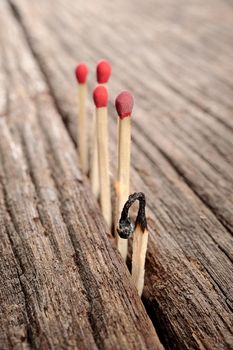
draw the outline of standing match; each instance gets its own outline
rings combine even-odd
[[[93,97],[96,108],[96,126],[97,132],[98,154],[99,166],[100,188],[100,200],[102,212],[105,219],[109,227],[111,228],[112,219],[111,198],[109,167],[108,141],[108,115],[107,111],[108,99],[108,93],[105,87],[100,85],[96,87],[93,93]]]
[[[122,211],[121,216],[117,230],[119,235],[122,239],[127,240],[133,233],[133,244],[132,267],[132,277],[138,291],[139,296],[141,297],[144,285],[145,263],[146,255],[148,240],[148,235],[147,222],[146,218],[145,211],[146,202],[144,193],[140,192],[139,193],[135,193],[129,196],[128,200],[125,204]],[[135,227],[133,224],[128,214],[129,209],[136,200],[140,201],[139,202],[139,208],[135,223]]]
[[[119,219],[121,211],[122,211],[124,204],[127,200],[129,195],[130,175],[131,139],[131,115],[134,101],[132,95],[128,91],[124,91],[118,95],[115,102],[116,109],[119,117],[118,128],[118,171],[116,187],[117,201],[117,220]],[[125,262],[126,261],[128,249],[128,241],[120,237],[116,231],[116,239],[117,247],[123,258]]]
[[[94,116],[93,123],[93,127],[92,148],[92,156],[91,165],[90,178],[92,191],[96,198],[98,198],[100,189],[99,188],[99,182],[100,184],[99,177],[98,155],[98,150],[96,128],[96,119]],[[105,86],[107,89],[107,83],[110,77],[111,73],[111,67],[110,63],[106,60],[102,60],[100,61],[99,61],[96,67],[96,77],[98,84]]]
[[[86,110],[87,88],[86,80],[87,80],[88,69],[86,63],[81,63],[76,66],[75,73],[78,84],[78,103],[79,107],[78,116],[77,145],[78,145],[81,168],[86,175],[88,171],[88,154],[87,133],[87,129]]]

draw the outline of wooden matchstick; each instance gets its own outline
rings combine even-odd
[[[92,146],[91,157],[91,167],[90,176],[91,188],[94,195],[98,201],[100,189],[99,181],[100,183],[99,177],[99,173],[98,154],[98,146],[97,139],[96,120],[96,111],[94,114],[93,123],[93,127],[92,134],[93,132],[92,139]]]
[[[121,238],[126,239],[130,237],[133,232],[133,244],[132,267],[132,278],[135,284],[138,291],[139,296],[141,297],[144,285],[145,263],[146,255],[148,240],[148,235],[147,222],[145,212],[145,208],[146,204],[145,195],[141,192],[135,194],[130,195],[128,200],[125,204],[122,211],[121,217],[119,221],[119,225],[117,229],[118,233]],[[130,207],[137,199],[139,202],[139,208],[136,220],[134,226],[131,220],[128,216],[128,212]]]
[[[130,161],[131,139],[131,115],[133,107],[133,97],[128,91],[124,91],[118,95],[115,102],[116,109],[119,116],[118,131],[118,173],[116,186],[117,198],[117,203],[116,207],[117,213],[117,221],[119,220],[120,214],[125,203],[129,195],[130,169]],[[128,241],[120,238],[116,231],[116,239],[117,247],[125,261],[127,256],[128,246]]]
[[[93,93],[93,97],[96,108],[96,125],[97,133],[98,153],[99,165],[100,187],[100,200],[102,212],[105,219],[109,227],[111,227],[112,219],[111,200],[110,181],[109,166],[108,143],[108,127],[107,114],[108,94],[107,89],[102,85],[96,87]]]
[[[135,284],[138,291],[139,296],[141,297],[144,285],[145,264],[147,247],[148,243],[148,233],[147,222],[145,214],[145,207],[146,203],[144,194],[140,192],[140,198],[138,197],[139,201],[140,201],[138,214],[136,220],[135,224],[135,228],[133,236],[133,244],[132,267],[132,278]]]
[[[75,73],[78,83],[78,101],[79,105],[78,118],[77,142],[78,146],[81,168],[86,175],[88,171],[88,155],[87,134],[87,130],[86,109],[87,87],[86,81],[87,77],[88,71],[87,67],[85,63],[81,63],[76,66]]]
[[[99,188],[99,182],[100,184],[99,177],[98,156],[98,151],[96,128],[96,119],[94,116],[93,123],[93,127],[92,148],[92,156],[91,165],[90,178],[92,191],[97,199],[98,199],[100,189]],[[106,60],[102,60],[98,62],[96,69],[96,76],[98,84],[105,86],[107,89],[107,83],[110,77],[111,73],[111,67],[110,63]]]

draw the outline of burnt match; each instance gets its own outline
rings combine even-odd
[[[100,200],[102,212],[107,224],[111,227],[112,220],[111,199],[110,183],[109,166],[108,141],[108,125],[107,116],[108,94],[107,89],[102,85],[96,87],[93,93],[93,97],[96,108],[96,126],[97,132],[98,154],[99,166],[100,188]]]
[[[134,101],[132,96],[129,91],[124,91],[118,95],[115,102],[116,109],[119,117],[118,128],[118,171],[116,187],[117,197],[117,218],[119,218],[121,212],[125,202],[127,201],[129,195],[130,175],[130,163],[131,141],[131,115]],[[116,239],[117,247],[121,254],[124,260],[126,260],[128,249],[128,241],[121,238],[116,231]]]
[[[78,116],[78,122],[77,141],[79,152],[80,162],[82,170],[86,174],[88,171],[88,156],[87,133],[87,129],[86,110],[87,88],[86,80],[87,80],[88,69],[86,63],[81,63],[76,66],[75,73],[78,84],[78,103],[79,107]]]
[[[133,244],[132,267],[132,277],[138,291],[139,296],[143,295],[142,294],[144,284],[145,264],[146,255],[148,240],[148,235],[147,222],[146,218],[145,211],[146,202],[144,193],[140,192],[133,194],[129,196],[128,200],[125,204],[122,211],[121,216],[117,230],[118,233],[121,238],[127,240],[133,233]],[[136,200],[140,201],[139,202],[139,208],[135,223],[135,226],[128,215],[129,209]]]
[[[92,148],[92,156],[91,165],[90,178],[92,191],[96,198],[98,198],[100,189],[99,188],[99,182],[100,184],[99,177],[98,155],[98,150],[96,128],[96,121],[94,117],[93,127]],[[110,77],[111,73],[111,67],[110,63],[106,60],[100,60],[97,65],[96,68],[96,77],[98,84],[103,85],[107,88],[107,83]]]

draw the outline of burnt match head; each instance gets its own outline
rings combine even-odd
[[[111,67],[110,63],[106,60],[102,60],[98,62],[96,69],[97,82],[100,84],[102,84],[107,83],[110,77],[111,73]]]
[[[131,115],[134,103],[134,101],[133,97],[131,93],[127,91],[122,91],[117,97],[115,101],[115,106],[120,119],[122,119]]]
[[[121,239],[127,239],[132,236],[133,232],[134,232],[134,228],[135,228],[133,223],[130,218],[131,217],[126,217],[125,219],[121,219],[119,222],[119,226],[117,228],[117,232]]]
[[[108,103],[108,94],[107,89],[103,86],[98,86],[94,89],[93,94],[93,98],[96,108],[99,108],[106,107]]]
[[[86,82],[88,71],[87,65],[85,63],[81,63],[79,64],[78,64],[75,70],[75,72],[76,78],[79,84],[85,84]]]
[[[146,201],[144,193],[140,192],[136,193],[130,195],[122,210],[121,216],[119,222],[119,226],[118,224],[117,231],[118,233],[121,238],[126,239],[130,237],[133,233],[136,226],[139,225],[143,233],[147,228],[147,222],[145,212]],[[129,216],[128,215],[129,210],[132,205],[137,199],[139,202],[139,208],[135,223],[135,225],[132,222]]]

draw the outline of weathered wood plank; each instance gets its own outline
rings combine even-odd
[[[88,44],[85,46],[85,35],[80,32],[79,41],[84,44],[79,46],[79,54],[74,43],[77,36],[74,24],[76,18],[79,14],[79,6],[76,14],[74,6],[71,14],[71,5],[67,3],[68,12],[64,14],[64,9],[58,7],[53,22],[48,16],[50,5],[46,5],[44,9],[40,9],[41,16],[37,24],[41,34],[37,37],[37,42],[32,45],[47,72],[53,74],[53,79],[51,83],[55,88],[61,81],[60,74],[54,66],[54,61],[46,62],[46,57],[51,54],[61,70],[69,77],[71,64],[77,56],[84,57],[93,62],[99,55],[104,55],[110,58],[113,63],[113,68],[116,76],[120,77],[119,81],[114,80],[110,85],[116,92],[122,84],[135,91],[138,103],[147,113],[136,112],[136,125],[145,132],[170,161],[177,170],[186,180],[196,193],[213,211],[222,223],[231,231],[233,226],[232,216],[233,204],[232,196],[227,195],[231,192],[232,184],[232,133],[207,113],[203,113],[198,107],[190,103],[156,78],[151,80],[151,71],[143,62],[148,55],[152,55],[148,47],[144,43],[145,35],[142,31],[140,43],[144,52],[143,61],[136,55],[130,56],[130,63],[127,67],[127,75],[121,76],[122,69],[126,69],[124,60],[120,59],[130,48],[124,47],[125,32],[119,35],[105,23],[98,27],[98,35],[108,41],[109,45],[105,45],[100,48],[95,46],[96,37],[92,29]],[[33,31],[34,21],[31,23],[28,6],[25,2],[25,25],[28,25],[28,33],[31,37],[36,36],[36,30]],[[59,100],[63,101],[62,112],[66,115],[69,102],[73,104],[73,97],[65,99],[60,88],[59,93]],[[98,17],[93,14],[87,5],[86,11],[90,11],[90,20],[94,27],[98,25]],[[52,46],[42,38],[49,35],[53,37],[54,33],[59,33]],[[167,74],[165,69],[158,69],[156,55],[153,68]],[[56,52],[63,52],[66,49],[68,53],[65,59],[60,54],[58,58]],[[227,122],[232,119],[222,110],[221,114]],[[81,22],[83,27],[89,28],[86,16]],[[142,70],[141,76],[146,78],[142,83],[136,74]],[[135,42],[135,35],[131,36],[129,42],[131,47]],[[154,137],[154,129],[158,130],[158,136]],[[127,31],[132,34],[133,30],[130,26]],[[34,11],[39,11],[34,3]],[[209,124],[213,125],[209,132]],[[43,22],[47,27],[43,29]],[[72,82],[68,81],[66,87]],[[146,88],[147,94],[143,94]],[[66,32],[63,28],[67,28]]]
[[[0,349],[163,349],[133,285],[129,274],[116,250],[112,248],[108,238],[109,233],[97,206],[93,200],[86,179],[80,174],[77,164],[77,154],[51,99],[47,87],[25,42],[21,29],[14,19],[9,8],[4,1],[0,4],[1,29],[1,67],[4,95],[7,99],[1,104],[0,133],[0,262]]]
[[[56,10],[52,1],[43,4],[14,1],[21,15],[31,47],[48,81],[57,106],[74,137],[76,112],[74,100],[75,85],[71,80],[70,75],[77,60],[86,59],[93,66],[101,56],[107,56],[113,64],[114,75],[110,85],[111,96],[124,87],[130,88],[136,93],[137,103],[142,109],[136,108],[133,136],[133,151],[132,190],[143,190],[148,197],[150,237],[146,276],[146,285],[143,298],[155,323],[159,327],[161,337],[169,349],[232,349],[232,255],[232,235],[227,231],[232,229],[232,201],[228,192],[232,183],[231,166],[232,150],[231,132],[226,126],[231,123],[223,103],[230,105],[229,99],[219,99],[218,105],[223,107],[222,112],[215,117],[181,96],[160,79],[152,79],[148,68],[143,64],[144,54],[151,58],[150,41],[143,45],[148,35],[156,35],[154,23],[150,18],[155,5],[152,1],[148,6],[137,8],[128,1],[116,6],[112,3],[107,6],[104,1],[94,5],[89,3],[74,6],[73,2],[56,2]],[[201,48],[205,47],[192,32],[193,28],[198,22],[194,21],[187,36],[178,31],[175,37],[164,34],[165,38],[175,41],[180,49],[186,40],[192,47]],[[201,65],[205,57],[200,51],[200,70],[192,68],[190,72],[197,75],[198,87],[205,68],[207,83],[210,76],[212,84],[219,81],[218,75],[214,73],[215,63]],[[168,1],[162,6],[157,19],[163,25],[168,13],[170,18],[168,23],[174,23],[174,16],[177,10]],[[114,161],[115,153],[115,124],[111,118],[111,153]],[[167,77],[166,66],[161,66],[161,60],[155,58],[154,69]],[[134,23],[140,18],[149,23],[139,34]],[[207,47],[208,58],[212,57],[218,46],[217,40]],[[223,66],[222,80],[229,81],[230,65]],[[127,14],[123,10],[134,11],[134,20],[129,25]],[[105,16],[100,25],[98,14],[104,3]],[[140,81],[137,76],[138,71],[151,79],[144,82]],[[124,24],[119,30],[120,35],[115,34],[115,27],[119,22]],[[177,50],[173,54],[177,59],[176,63],[182,66]],[[183,1],[179,3],[178,11],[184,6],[184,12],[188,10]],[[218,59],[221,63],[225,62],[226,57],[223,53]],[[118,58],[123,56],[130,60],[128,64]],[[228,230],[224,228],[214,214],[217,214]],[[212,102],[217,90],[211,88]],[[206,154],[199,152],[200,144]],[[202,204],[203,199],[212,210]],[[32,12],[37,14],[36,19],[31,17]],[[127,45],[121,38],[127,37]],[[215,22],[215,33],[219,32]],[[141,47],[134,48],[139,41]],[[94,82],[93,70],[90,77]],[[148,11],[146,19],[143,11]],[[109,17],[111,13],[115,13],[115,17]],[[214,3],[221,8],[220,2]],[[183,174],[185,181],[178,175]],[[149,127],[153,124],[153,133]],[[172,112],[168,109],[172,104]],[[191,59],[189,64],[194,67]],[[201,199],[194,194],[193,189]],[[49,15],[53,11],[53,18]]]
[[[150,17],[155,5],[153,1],[145,9],[149,15],[144,18],[144,7],[137,7],[129,2],[107,5],[103,0],[94,5],[89,3],[74,6],[73,2],[56,2],[57,8],[53,12],[53,19],[48,15],[54,6],[52,1],[39,6],[35,1],[29,6],[26,0],[19,2],[15,0],[32,49],[48,81],[57,106],[74,139],[76,112],[74,91],[75,85],[70,75],[77,60],[86,59],[93,66],[100,57],[105,56],[112,61],[114,75],[109,88],[112,96],[120,89],[127,87],[136,92],[137,104],[142,108],[136,107],[133,140],[132,191],[143,191],[147,194],[150,236],[146,276],[146,284],[143,298],[166,346],[171,349],[231,349],[233,341],[232,259],[233,255],[232,246],[232,198],[229,194],[232,187],[231,161],[232,157],[232,133],[227,127],[230,122],[228,112],[229,99],[220,98],[218,103],[224,113],[213,117],[211,113],[203,112],[203,108],[188,101],[161,79],[152,79],[150,70],[143,62],[141,54],[150,56],[150,46],[142,44],[148,33],[153,33],[154,24]],[[166,2],[160,14],[161,26],[166,18],[167,12],[173,18],[176,12],[170,2]],[[135,25],[139,19],[148,20],[150,30],[138,33]],[[115,150],[115,123],[111,118],[111,152],[114,164]],[[207,70],[206,79],[210,76],[213,83],[219,79],[213,72],[216,64],[212,64]],[[188,39],[190,44],[203,49],[204,45],[200,45],[190,29]],[[159,65],[155,56],[155,69],[167,77],[166,68]],[[106,12],[103,22],[98,23],[98,14],[103,5]],[[208,45],[207,51],[211,56],[219,45],[214,41],[213,45]],[[136,73],[141,70],[148,81],[141,82]],[[127,14],[129,10],[133,11],[134,20],[129,25]],[[227,64],[222,75],[224,81],[231,68]],[[115,27],[120,21],[123,29],[119,28],[119,34],[115,34]],[[187,37],[181,37],[181,41],[177,40],[181,48]],[[34,11],[39,16],[32,21],[31,15]],[[225,55],[220,55],[219,62],[225,62]],[[211,89],[211,100],[215,97],[215,90]],[[115,13],[115,17],[109,19],[110,13]],[[197,77],[198,87],[202,77]],[[106,45],[97,46],[102,40]],[[136,42],[140,42],[140,47],[135,48]],[[206,152],[199,152],[200,145]],[[125,56],[130,60],[126,66]],[[115,114],[111,105],[111,115]],[[127,45],[123,38],[127,36]],[[184,6],[184,13],[189,10]],[[95,80],[91,71],[91,79]],[[174,54],[178,61],[179,55]],[[136,38],[134,31],[139,34]],[[216,1],[220,9],[220,3]]]

